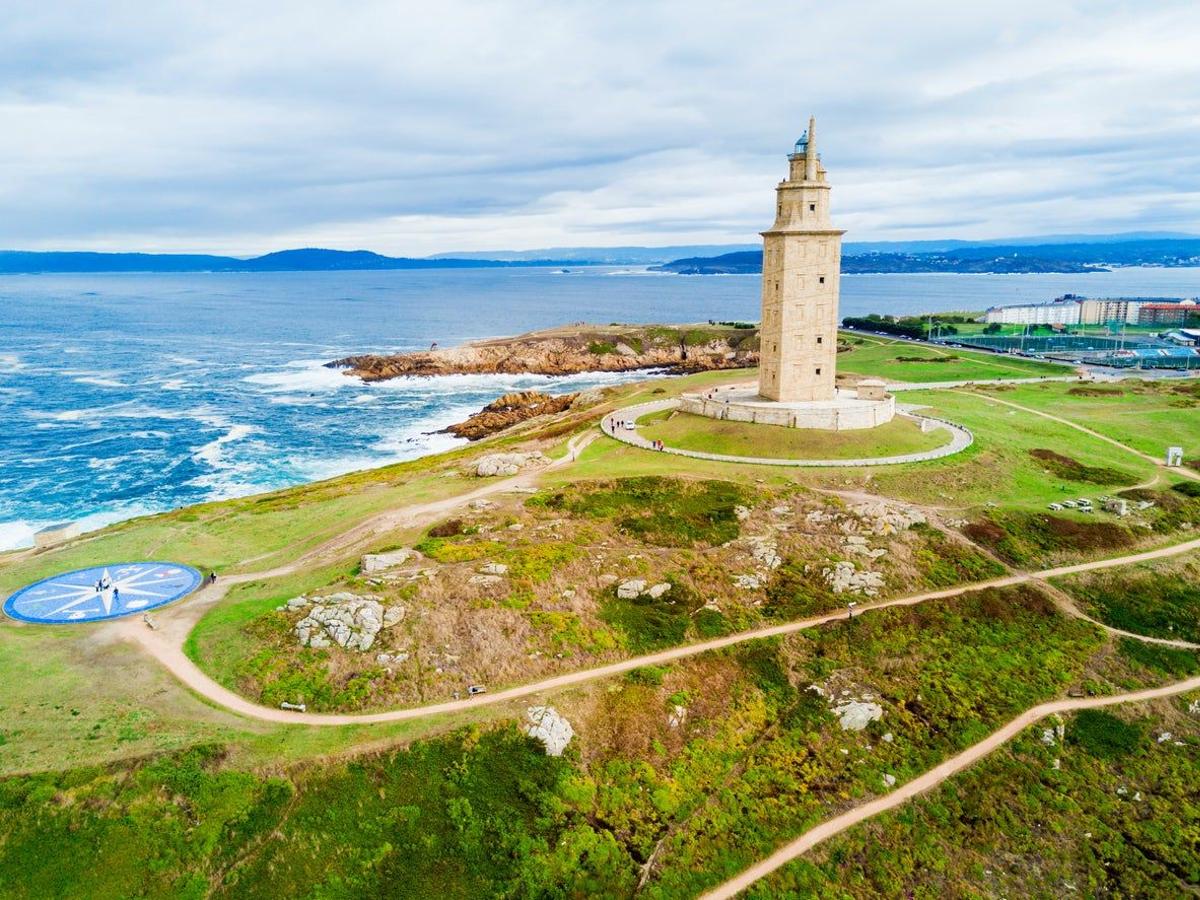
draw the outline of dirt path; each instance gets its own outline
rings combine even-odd
[[[1031,708],[971,747],[885,795],[819,824],[730,880],[704,895],[705,900],[723,900],[734,897],[757,881],[802,855],[817,845],[870,818],[899,806],[920,794],[929,791],[997,749],[1030,725],[1050,715],[1119,704],[1157,699],[1200,689],[1200,676],[1167,686],[1111,696],[1070,699],[1049,702]]]
[[[110,636],[134,641],[190,689],[235,712],[264,721],[319,726],[334,726],[410,720],[520,699],[618,675],[647,665],[660,665],[748,641],[789,634],[842,619],[846,613],[839,611],[681,646],[490,693],[473,698],[369,714],[334,714],[300,713],[261,706],[218,684],[187,657],[182,648],[188,633],[205,610],[222,597],[230,584],[290,572],[291,566],[270,572],[229,578],[205,590],[171,616],[161,617],[158,630],[149,630],[137,619],[124,619],[111,626]],[[1127,556],[1089,562],[1032,573],[1018,573],[968,585],[861,605],[857,614],[893,607],[909,606],[986,589],[1012,585],[1172,556],[1200,549],[1199,539]],[[421,508],[426,514],[444,514],[455,506],[448,499]],[[505,489],[500,483],[494,490]]]

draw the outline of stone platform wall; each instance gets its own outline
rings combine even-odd
[[[678,409],[682,411],[715,419],[802,428],[837,431],[873,428],[891,421],[895,415],[895,398],[889,394],[882,400],[865,401],[859,400],[834,405],[824,404],[809,406],[804,405],[727,402],[719,398],[710,399],[702,395],[686,394],[681,397]]]

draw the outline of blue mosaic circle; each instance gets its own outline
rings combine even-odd
[[[32,623],[55,624],[98,621],[117,618],[162,606],[189,594],[201,583],[202,575],[196,569],[179,564],[158,562],[112,564],[83,569],[44,579],[14,593],[4,602],[3,611],[10,617]]]

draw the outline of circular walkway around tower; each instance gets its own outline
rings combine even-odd
[[[43,579],[13,593],[3,604],[3,611],[10,617],[24,622],[44,624],[63,624],[109,620],[158,608],[190,594],[202,581],[202,574],[192,567],[168,562],[137,562],[103,565],[77,570]]]
[[[617,426],[617,422],[634,422],[647,415],[677,408],[680,404],[679,399],[673,398],[640,404],[615,411],[601,419],[601,429],[605,434],[627,444],[654,452],[661,452],[704,460],[742,464],[794,467],[857,467],[895,465],[920,462],[946,457],[960,452],[973,444],[973,436],[969,429],[957,424],[931,417],[902,412],[897,414],[919,421],[929,421],[934,428],[946,430],[951,434],[951,440],[946,444],[926,451],[892,456],[827,460],[794,458],[737,456],[689,450],[666,446],[660,451],[655,449],[652,443],[633,430]]]

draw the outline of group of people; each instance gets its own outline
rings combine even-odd
[[[110,577],[106,574],[99,579],[94,585],[95,591],[98,595],[111,588],[112,590],[112,597],[113,601],[119,601],[119,588],[114,586]]]
[[[656,439],[651,442],[652,448],[657,451],[661,451],[665,450],[665,445],[663,441],[658,439]]]

